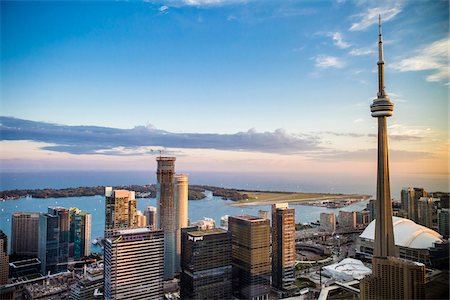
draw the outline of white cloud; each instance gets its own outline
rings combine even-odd
[[[355,56],[361,56],[374,54],[376,52],[372,49],[368,48],[353,48],[349,53],[350,55]]]
[[[355,124],[359,123],[364,122],[364,119],[362,118],[358,118],[354,120],[353,121],[354,125]]]
[[[339,57],[320,55],[315,58],[315,66],[321,68],[339,68],[337,69],[344,67],[344,63]]]
[[[164,12],[168,10],[170,8],[168,6],[164,5],[160,7],[159,10],[160,12]]]
[[[395,6],[391,7],[378,7],[370,8],[364,13],[359,14],[355,15],[359,20],[351,25],[349,31],[356,31],[363,30],[374,24],[378,24],[378,16],[381,15],[383,21],[388,21],[394,18],[397,14],[401,12],[401,8],[398,2]]]
[[[341,33],[339,32],[333,32],[335,33],[330,33],[330,35],[332,38],[335,46],[340,47],[338,48],[344,49],[350,47],[350,44],[344,41]]]
[[[448,50],[450,46],[450,39],[446,37],[431,44],[419,50],[417,55],[405,59],[393,64],[393,68],[401,72],[414,71],[421,71],[430,70],[434,72],[427,76],[426,80],[430,82],[442,82],[448,85],[449,79]]]

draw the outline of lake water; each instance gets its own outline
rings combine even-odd
[[[23,198],[15,200],[0,201],[0,229],[4,231],[10,240],[11,228],[11,217],[13,212],[47,212],[48,206],[76,207],[87,212],[92,214],[92,238],[103,236],[105,217],[105,198],[102,196],[92,196],[88,197],[48,198],[47,199],[33,198]],[[188,214],[191,221],[201,220],[205,217],[213,218],[218,226],[220,223],[220,218],[224,215],[240,215],[244,214],[257,215],[258,210],[270,210],[270,205],[241,207],[229,206],[234,201],[224,200],[219,197],[212,196],[208,192],[208,197],[201,200],[190,200],[188,206]],[[367,201],[362,201],[340,209],[331,209],[320,207],[301,205],[289,205],[295,209],[296,223],[303,223],[312,222],[318,220],[321,212],[334,212],[337,214],[339,210],[352,211],[360,211],[366,207]],[[156,206],[156,199],[152,198],[137,199],[137,205],[139,210],[144,211],[146,206]],[[100,251],[100,247],[92,247],[92,251],[96,252]]]

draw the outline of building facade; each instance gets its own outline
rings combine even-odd
[[[11,247],[11,254],[21,257],[38,257],[38,249],[39,243],[38,239],[39,221],[39,213],[34,213],[18,212],[12,214]]]
[[[321,213],[320,216],[320,229],[321,229],[327,232],[332,233],[336,231],[336,215],[333,213]]]
[[[437,221],[438,205],[441,199],[437,198],[427,197],[421,197],[418,202],[418,218],[417,223],[418,223],[429,228],[436,228],[437,230]]]
[[[175,200],[177,216],[176,241],[176,253],[175,272],[179,273],[181,269],[180,267],[181,247],[181,228],[184,228],[188,226],[188,176],[184,174],[177,174],[175,177]]]
[[[157,157],[157,208],[159,212],[158,217],[158,226],[164,233],[164,277],[166,280],[173,279],[176,271],[176,244],[177,222],[177,213],[175,201],[175,157]]]
[[[232,255],[233,277],[233,292],[238,298],[245,299],[267,299],[271,289],[270,284],[271,271],[270,250],[270,221],[267,219],[262,219],[247,215],[241,216],[230,216],[228,220],[229,222],[229,230],[232,236]]]
[[[182,229],[182,250],[181,261],[180,290],[182,299],[231,299],[232,293],[232,274],[231,251],[231,233],[221,229],[213,229],[204,231],[200,231],[193,227]]]
[[[106,239],[104,253],[104,298],[109,300],[118,299],[163,299],[164,251],[164,233],[160,230],[152,231],[147,228],[136,228],[132,229],[119,230],[115,232],[113,237]]]
[[[85,266],[83,274],[79,277],[75,286],[70,289],[70,299],[77,300],[92,300],[97,298],[94,298],[94,293],[96,289],[101,289],[103,286],[103,264],[97,265]]]
[[[439,210],[438,215],[438,230],[440,234],[445,238],[443,239],[448,239],[450,236],[450,209],[446,208],[443,208]]]
[[[9,265],[8,246],[7,237],[5,233],[1,230],[0,231],[0,286],[8,283],[9,273]]]
[[[350,212],[340,210],[338,216],[338,220],[340,229],[347,230],[352,230],[356,228],[357,226],[357,213],[356,211]]]
[[[147,206],[145,209],[144,214],[146,218],[148,228],[153,229],[151,230],[156,230],[157,226],[157,211],[156,207],[151,206]]]
[[[91,214],[85,212],[76,208],[69,208],[70,220],[70,252],[70,256],[77,260],[90,255],[91,235],[91,225],[92,221]]]
[[[293,208],[289,208],[287,203],[272,204],[272,286],[283,293],[286,296],[292,295],[296,289],[295,280],[295,264],[296,260],[295,241],[295,211]]]
[[[105,187],[105,196],[106,200],[105,207],[105,237],[109,237],[113,235],[115,231],[124,229],[135,228],[137,224],[135,192],[126,190],[112,190],[112,187]]]

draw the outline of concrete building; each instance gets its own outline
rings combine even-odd
[[[363,228],[367,226],[370,222],[370,212],[366,210],[364,210],[356,212],[356,226],[359,228]]]
[[[146,218],[148,228],[155,230],[157,229],[157,211],[156,207],[151,206],[147,206],[145,209],[144,214]]]
[[[350,212],[341,210],[340,212],[339,210],[338,220],[340,229],[347,230],[351,230],[356,228],[357,226],[357,213],[356,211]]]
[[[113,236],[115,231],[125,229],[134,228],[137,226],[136,207],[135,192],[126,190],[112,190],[112,187],[105,187],[105,196],[106,200],[105,205],[105,237],[107,238]]]
[[[106,239],[104,254],[104,297],[109,300],[118,299],[163,299],[164,251],[164,233],[160,230],[152,231],[147,228],[130,229],[118,230],[113,237]]]
[[[11,242],[11,254],[22,257],[38,257],[38,247],[39,213],[34,213],[18,212],[12,214]]]
[[[77,260],[90,255],[91,235],[91,214],[85,212],[76,208],[69,208],[70,220],[70,235],[69,239],[70,251],[70,256]]]
[[[371,299],[423,299],[425,295],[425,265],[420,263],[407,261],[397,257],[398,253],[394,241],[394,229],[392,213],[392,203],[390,191],[390,184],[388,154],[387,117],[392,116],[394,107],[387,95],[384,84],[384,71],[383,48],[381,26],[381,15],[379,18],[379,40],[378,47],[379,51],[378,68],[378,93],[376,98],[371,106],[372,117],[378,118],[378,137],[376,211],[376,221],[372,221],[374,234],[374,246],[372,262],[372,275],[363,278],[360,283],[360,297],[362,300]]]
[[[176,242],[176,251],[175,272],[180,274],[181,266],[180,268],[181,246],[181,228],[184,228],[188,226],[188,176],[184,174],[177,174],[175,177],[175,202],[177,215]]]
[[[195,221],[190,224],[190,226],[193,226],[197,227],[198,230],[207,230],[216,228],[216,225],[214,219],[205,217],[203,220]]]
[[[421,197],[418,201],[418,216],[417,223],[425,226],[429,228],[437,228],[437,219],[438,205],[440,201],[440,199],[438,198],[426,197]]]
[[[103,267],[103,263],[96,263],[89,266],[90,267],[85,266],[83,274],[77,278],[77,284],[70,289],[70,299],[77,300],[91,300],[95,299],[94,294],[95,290],[103,287],[103,273],[104,269]]]
[[[139,228],[146,227],[147,225],[147,219],[145,215],[139,210],[137,210],[136,213],[136,227]]]
[[[320,216],[320,229],[321,229],[327,232],[332,233],[336,231],[336,215],[333,213],[321,213]]]
[[[414,203],[414,189],[411,187],[403,187],[401,191],[401,209],[405,212],[408,217],[409,218],[410,218],[409,215],[411,213],[410,208],[410,203]]]
[[[293,295],[296,289],[295,280],[295,264],[296,260],[295,241],[295,209],[289,208],[287,203],[281,203],[277,204],[272,204],[272,286],[279,291],[285,296]]]
[[[231,299],[232,293],[232,274],[231,251],[231,233],[221,229],[213,229],[204,231],[200,231],[193,227],[182,229],[182,250],[181,261],[180,290],[182,299]]]
[[[446,208],[443,208],[439,210],[438,215],[438,230],[440,234],[445,238],[443,239],[449,239],[450,235],[450,209]]]
[[[374,199],[370,199],[367,205],[367,209],[369,212],[369,222],[375,220],[376,216],[376,200]]]
[[[70,231],[69,212],[67,209],[60,207],[48,207],[48,213],[41,213],[39,216],[39,242],[38,257],[41,262],[41,274],[55,273],[67,270],[67,263],[69,259],[69,245]]]
[[[157,207],[159,212],[158,217],[158,226],[164,233],[164,279],[168,280],[174,278],[176,267],[176,253],[177,215],[175,200],[175,157],[160,157],[157,158]]]
[[[271,289],[270,284],[271,271],[270,250],[270,221],[267,219],[263,219],[247,215],[240,216],[229,216],[229,230],[232,236],[232,255],[233,277],[233,292],[235,296],[241,299],[268,299],[269,293]]]
[[[266,219],[270,219],[270,216],[269,211],[263,210],[258,210],[258,218]]]
[[[4,285],[8,283],[9,273],[9,265],[8,246],[7,237],[5,233],[1,230],[0,231],[0,285]]]

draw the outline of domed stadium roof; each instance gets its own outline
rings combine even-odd
[[[418,249],[423,249],[432,248],[434,243],[443,243],[442,237],[440,234],[433,230],[424,226],[417,224],[411,220],[403,218],[393,216],[394,238],[396,245],[406,247]],[[376,220],[373,220],[366,228],[360,236],[360,237],[365,239],[374,240],[375,230],[375,224]]]

